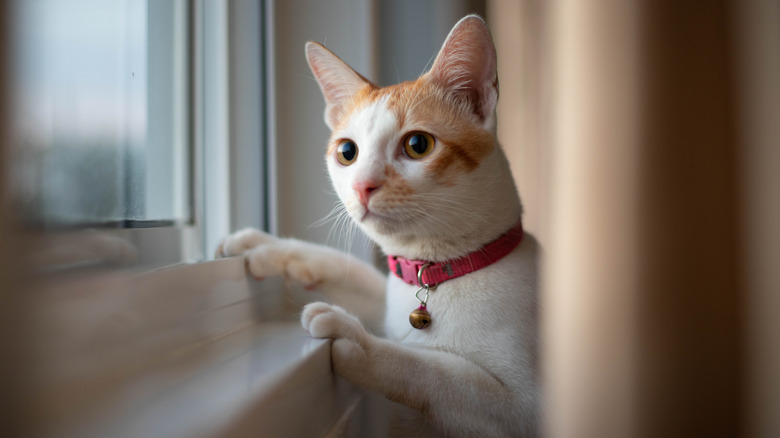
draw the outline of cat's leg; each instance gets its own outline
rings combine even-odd
[[[349,309],[374,327],[380,326],[383,310],[386,278],[373,266],[347,254],[329,247],[291,239],[278,238],[254,229],[246,229],[233,234],[224,239],[217,252],[218,257],[237,255],[245,255],[248,272],[257,279],[280,275],[291,281],[325,293],[329,300]]]
[[[334,339],[332,353],[334,370],[342,376],[360,386],[383,394],[391,400],[418,410],[449,436],[535,436],[538,427],[535,390],[531,388],[524,394],[520,394],[481,367],[463,357],[447,352],[412,348],[370,335],[357,320],[343,309],[323,303],[312,303],[305,307],[302,317],[302,325],[314,337]]]

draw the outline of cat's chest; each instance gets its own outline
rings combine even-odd
[[[406,344],[434,347],[448,347],[454,344],[456,338],[476,323],[472,319],[475,314],[474,310],[483,310],[491,305],[490,295],[497,292],[484,287],[473,288],[474,281],[452,280],[430,291],[425,308],[430,318],[430,324],[422,329],[414,328],[410,320],[410,314],[421,306],[420,300],[425,296],[424,290],[418,293],[419,287],[409,285],[392,275],[388,282],[387,298],[386,333],[389,339]]]
[[[413,341],[418,342],[427,338],[433,330],[432,325],[420,330],[413,327],[409,319],[411,313],[421,305],[415,294],[419,288],[406,284],[396,277],[391,275],[388,281],[387,292],[387,313],[385,319],[385,328],[388,338],[398,342],[406,342]],[[420,297],[424,296],[421,291]],[[429,294],[429,301],[432,299]]]

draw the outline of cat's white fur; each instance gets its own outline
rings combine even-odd
[[[408,314],[418,306],[414,288],[393,275],[385,277],[372,266],[333,249],[291,239],[280,239],[252,229],[232,234],[221,244],[220,255],[246,254],[249,272],[256,277],[280,275],[323,291],[334,304],[315,302],[304,307],[301,323],[312,336],[333,339],[332,356],[335,371],[352,382],[381,394],[403,406],[394,412],[392,436],[535,436],[539,428],[539,392],[536,367],[537,331],[536,325],[537,243],[528,233],[519,247],[500,261],[462,277],[442,283],[430,295],[428,306],[434,322],[422,331],[411,327]],[[521,216],[521,208],[509,167],[501,148],[496,145],[472,171],[460,172],[451,184],[439,184],[425,170],[422,161],[399,158],[397,146],[406,132],[427,127],[410,125],[399,131],[399,118],[388,106],[387,97],[375,100],[346,115],[344,108],[367,81],[323,47],[309,43],[306,55],[327,100],[326,121],[333,131],[333,138],[349,138],[360,146],[357,162],[349,166],[340,165],[331,153],[326,161],[336,192],[357,224],[388,253],[414,259],[440,261],[459,257],[478,249],[510,229]],[[482,19],[469,15],[454,27],[426,80],[438,81],[444,91],[466,90],[476,112],[474,120],[495,136],[495,106],[498,91],[495,75],[495,51]],[[399,203],[383,202],[380,189],[364,207],[353,187],[355,181],[372,180],[382,185],[388,165],[398,177],[415,190],[415,194]],[[384,339],[370,333],[384,332]]]

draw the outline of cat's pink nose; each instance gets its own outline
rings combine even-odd
[[[381,182],[374,181],[368,180],[370,181],[360,181],[353,184],[353,188],[356,192],[361,203],[364,207],[368,207],[369,198],[376,190],[380,188],[382,184]]]

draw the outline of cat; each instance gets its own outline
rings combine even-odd
[[[429,71],[417,80],[381,88],[371,83],[323,46],[313,42],[306,43],[306,58],[326,101],[325,120],[332,133],[327,147],[326,162],[333,186],[351,219],[389,255],[390,274],[385,276],[374,267],[334,249],[292,239],[281,239],[250,228],[227,236],[218,249],[218,256],[245,255],[249,273],[259,279],[276,274],[323,292],[333,304],[314,302],[303,307],[302,327],[314,338],[332,338],[332,359],[335,372],[355,384],[384,395],[394,407],[391,436],[537,436],[540,426],[540,391],[537,373],[537,241],[521,227],[522,208],[506,157],[497,141],[495,109],[498,97],[496,54],[488,28],[480,17],[473,15],[461,19],[452,29]]]

